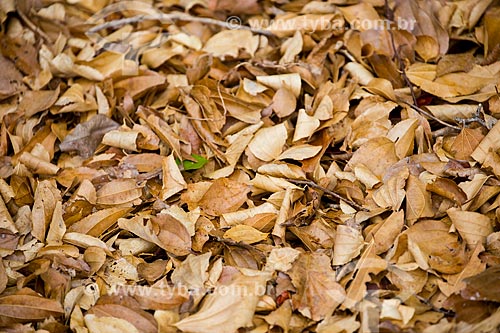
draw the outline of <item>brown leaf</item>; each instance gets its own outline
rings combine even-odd
[[[366,238],[366,241],[374,240],[375,253],[378,254],[385,252],[393,245],[397,237],[400,233],[403,227],[404,223],[404,211],[400,210],[401,211],[394,212],[386,219],[382,222],[377,224],[370,232]]]
[[[442,222],[431,220],[426,220],[417,223],[410,227],[405,233],[408,235],[409,249],[416,261],[423,270],[428,269],[429,267],[437,271],[448,274],[455,274],[461,272],[466,263],[465,244],[459,241],[458,236],[449,232],[449,227]]]
[[[11,295],[0,297],[0,315],[5,317],[17,319],[17,320],[30,321],[43,320],[50,316],[58,317],[62,315],[64,311],[60,303],[56,301],[31,294],[14,294]]]
[[[195,333],[211,333],[216,331],[222,333],[232,333],[238,330],[238,328],[252,326],[252,318],[260,296],[270,275],[266,273],[255,272],[255,276],[248,276],[238,273],[231,283],[227,284],[219,284],[212,293],[206,296],[198,312],[183,319],[174,325],[180,330]]]
[[[179,256],[190,254],[191,244],[191,238],[185,226],[175,218],[168,214],[161,214],[151,218],[151,222],[159,228],[157,235],[158,240],[157,244],[167,251]]]
[[[297,290],[297,294],[292,295],[293,307],[305,316],[317,321],[322,319],[332,314],[335,309],[344,301],[345,295],[345,291],[335,280],[335,276],[330,264],[329,258],[325,255],[317,253],[306,253],[300,255],[288,272],[291,278],[293,284]]]
[[[101,305],[96,305],[91,308],[87,313],[96,315],[98,317],[113,317],[125,320],[131,324],[136,327],[139,332],[156,333],[157,331],[157,325],[152,315],[144,311],[136,309],[132,309],[122,305],[116,304],[105,304]]]
[[[500,266],[492,266],[480,273],[471,277],[464,279],[466,286],[461,292],[463,298],[475,301],[479,301],[483,300],[488,301],[500,302],[500,273]]]
[[[483,140],[484,136],[480,128],[473,129],[469,128],[463,128],[460,133],[456,137],[450,149],[456,159],[465,160],[469,160],[472,154],[481,141]]]
[[[250,191],[249,186],[239,182],[225,178],[221,178],[214,181],[198,203],[201,208],[208,214],[218,216],[222,214],[236,211],[247,199],[247,193]]]
[[[118,128],[119,124],[104,115],[98,114],[86,122],[77,125],[70,134],[67,135],[59,146],[62,152],[77,151],[80,156],[87,158],[91,156],[100,143],[103,137],[107,132]]]
[[[438,177],[440,178],[436,178],[432,183],[426,185],[426,190],[437,194],[454,201],[460,205],[464,204],[467,200],[467,196],[465,193],[456,183],[449,179]]]

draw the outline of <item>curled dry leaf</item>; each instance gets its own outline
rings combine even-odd
[[[493,232],[493,228],[490,219],[485,215],[475,212],[462,211],[457,209],[449,209],[447,213],[454,225],[469,247],[473,248],[478,244],[486,245],[486,237]]]
[[[223,333],[232,333],[242,327],[247,327],[252,325],[252,318],[260,296],[265,286],[266,281],[270,278],[270,274],[265,273],[255,272],[254,275],[244,275],[237,272],[238,276],[234,278],[233,282],[228,284],[218,284],[212,293],[206,296],[198,312],[183,319],[175,324],[177,328],[185,332],[202,333],[210,333],[216,331]]]
[[[253,155],[262,160],[268,162],[278,158],[281,153],[286,141],[288,136],[286,127],[284,123],[278,125],[270,127],[262,128],[256,132],[253,138],[248,145],[248,149],[250,150]]]
[[[499,210],[500,143],[499,132],[499,7],[491,0],[451,1],[408,1],[356,0],[312,1],[243,0],[133,1],[43,0],[32,6],[22,1],[0,0],[0,176],[0,331],[13,331],[138,332],[339,332],[376,331],[491,332],[500,324],[497,265],[500,261]]]
[[[408,248],[421,268],[425,270],[431,268],[437,271],[448,274],[455,274],[462,271],[466,263],[467,257],[465,250],[465,244],[459,241],[458,235],[449,232],[449,227],[441,221],[426,220],[417,223],[412,226],[404,233],[408,235]]]

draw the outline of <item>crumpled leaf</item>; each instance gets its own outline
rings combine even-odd
[[[493,228],[490,219],[485,215],[475,212],[462,211],[454,208],[447,210],[448,215],[452,221],[454,225],[469,247],[474,247],[478,244],[486,245],[486,237],[493,232]]]
[[[232,333],[242,327],[252,326],[252,319],[260,294],[263,290],[266,282],[271,276],[267,274],[256,272],[251,275],[246,275],[238,274],[230,284],[218,284],[213,292],[206,296],[198,312],[187,317],[176,323],[175,326],[183,332],[204,333],[211,333],[215,331],[223,333]]]
[[[100,143],[105,134],[110,131],[118,128],[119,124],[104,115],[97,114],[88,121],[77,125],[64,139],[59,146],[62,152],[75,151],[82,157],[87,158],[91,156]]]
[[[466,263],[467,257],[465,250],[465,244],[459,241],[458,235],[449,233],[449,227],[442,222],[431,220],[427,220],[416,223],[412,226],[404,233],[408,235],[408,248],[421,268],[425,270],[431,268],[437,271],[449,274],[454,274],[461,272]]]

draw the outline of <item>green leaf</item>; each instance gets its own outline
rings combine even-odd
[[[184,170],[196,170],[202,168],[208,161],[207,159],[199,155],[195,154],[191,154],[191,155],[196,161],[196,162],[189,160],[185,160],[182,162]]]

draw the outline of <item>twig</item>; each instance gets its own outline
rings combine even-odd
[[[353,153],[351,152],[345,152],[347,153],[334,154],[330,156],[331,160],[335,161],[342,160],[348,160],[352,157]]]
[[[415,105],[406,102],[402,102],[409,106],[416,111],[426,116],[427,117],[432,119],[438,122],[443,125],[456,130],[460,131],[461,129],[460,127],[453,125],[450,124],[436,117],[429,112],[426,111],[422,109]]]
[[[367,209],[358,204],[353,201],[342,196],[332,191],[331,191],[324,187],[319,185],[314,182],[310,180],[303,180],[289,179],[285,179],[288,181],[295,184],[300,185],[305,185],[310,187],[321,191],[328,195],[336,198],[340,200],[344,201],[350,205],[358,209],[358,210],[367,211]]]
[[[481,117],[482,104],[480,103],[477,108],[474,116],[469,118],[464,118],[456,117],[455,120],[456,121],[459,123],[461,123],[464,128],[466,124],[470,124],[471,123],[476,122],[485,127],[486,128],[488,128],[488,125],[487,125],[485,120],[481,119],[480,115]]]
[[[243,25],[237,25],[227,22],[209,18],[192,16],[188,14],[176,12],[178,13],[161,13],[154,15],[140,15],[111,21],[95,26],[87,31],[90,33],[95,33],[104,29],[111,28],[117,28],[126,24],[135,23],[147,20],[172,21],[182,21],[197,22],[205,24],[219,26],[227,29],[246,30],[259,34],[270,36],[274,35],[270,31],[251,27]]]
[[[33,23],[21,10],[18,10],[17,12],[22,21],[27,25],[29,29],[40,35],[46,42],[51,43],[53,43],[52,42],[48,35]]]
[[[405,66],[400,56],[399,51],[396,47],[393,33],[390,26],[388,30],[390,36],[391,46],[393,50],[401,72],[401,74],[406,84],[410,89],[411,96],[415,105],[418,105],[417,99],[415,95],[413,85],[406,74]],[[387,0],[385,0],[385,7],[387,18],[388,20],[393,21],[394,17],[394,13],[390,8]]]
[[[500,43],[499,43],[492,49],[487,57],[481,62],[480,63],[481,66],[486,66],[492,64],[497,61],[500,57]]]

